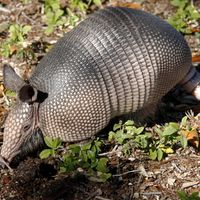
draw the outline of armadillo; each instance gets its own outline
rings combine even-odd
[[[92,137],[106,126],[113,117],[128,113],[133,113],[141,109],[145,109],[152,105],[155,105],[167,92],[178,84],[182,84],[188,92],[193,92],[199,99],[199,74],[192,65],[191,60],[191,52],[186,41],[182,35],[166,22],[158,17],[140,10],[118,7],[109,7],[95,12],[83,21],[76,27],[69,32],[65,34],[43,58],[27,80],[22,80],[9,65],[4,65],[4,83],[6,87],[16,92],[18,97],[17,103],[11,111],[6,119],[1,153],[2,163],[9,165],[13,158],[22,152],[22,150],[27,141],[37,132],[38,128],[42,131],[42,136],[58,137],[67,142],[78,142]]]

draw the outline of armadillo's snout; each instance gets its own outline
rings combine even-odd
[[[33,106],[26,103],[20,103],[10,112],[5,122],[5,127],[3,137],[3,143],[2,147],[1,152],[0,162],[8,167],[8,163],[10,163],[16,155],[17,156],[21,151],[21,147],[24,142],[31,133],[33,128],[34,123],[33,110]]]

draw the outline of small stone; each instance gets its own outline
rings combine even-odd
[[[139,171],[140,169],[140,174],[144,176],[144,177],[148,177],[148,174],[145,169],[143,165],[140,165],[138,168]]]
[[[168,184],[172,186],[173,186],[176,180],[177,179],[172,178],[168,178],[167,181]]]
[[[134,197],[135,199],[139,199],[140,196],[139,193],[135,192],[137,193],[134,193]]]

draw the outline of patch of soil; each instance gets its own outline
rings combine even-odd
[[[199,172],[200,162],[200,154],[191,149],[177,151],[177,155],[173,155],[162,161],[161,162],[151,161],[144,157],[139,159],[135,158],[135,161],[120,160],[117,167],[117,172],[107,183],[99,183],[93,182],[87,179],[83,173],[76,172],[72,175],[63,174],[58,174],[53,165],[37,159],[28,159],[20,164],[14,171],[13,174],[6,173],[2,176],[0,186],[0,199],[13,200],[35,200],[33,199],[42,200],[65,200],[72,199],[76,200],[95,199],[114,199],[118,200],[135,199],[163,199],[178,200],[176,193],[178,189],[191,192],[200,192],[200,176]]]

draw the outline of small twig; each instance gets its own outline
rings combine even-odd
[[[31,22],[32,24],[36,24],[34,23],[36,22],[29,17],[23,12],[22,11],[21,15]]]
[[[2,7],[0,7],[0,12],[2,12],[10,14],[12,12],[6,8]]]
[[[174,162],[172,162],[172,166],[180,173],[182,173],[182,170],[179,168],[178,167]]]
[[[110,152],[100,153],[99,156],[104,156],[111,155],[115,153],[118,147],[118,145],[115,145],[114,147]]]
[[[96,194],[97,196],[102,195],[102,193],[101,189],[98,189],[90,195],[86,200],[90,200],[91,199],[96,198]]]
[[[104,200],[112,200],[110,199],[104,198],[100,196],[95,196],[95,199]]]
[[[161,195],[163,193],[159,192],[145,192],[140,194],[144,195]]]
[[[134,173],[141,172],[141,170],[130,170],[132,171],[123,172],[125,173],[113,175],[113,177],[116,177],[125,175],[130,173]]]

